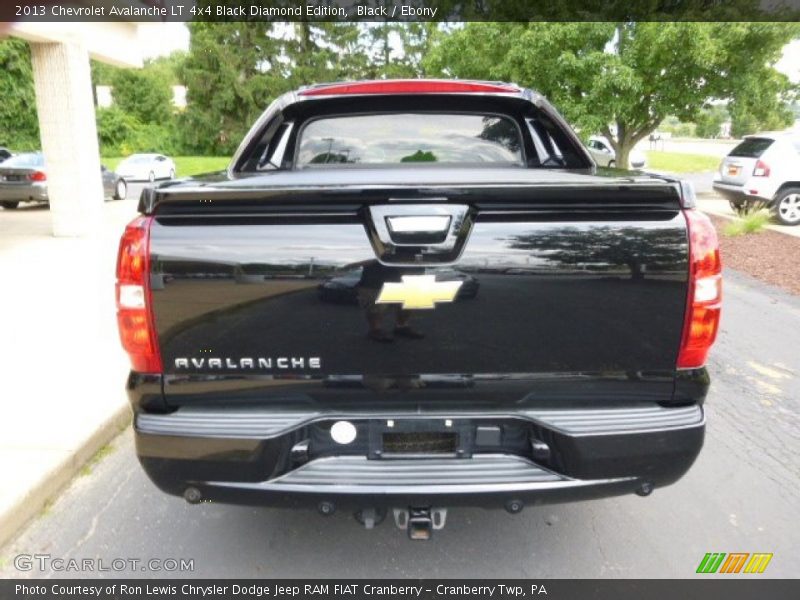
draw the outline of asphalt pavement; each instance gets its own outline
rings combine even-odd
[[[388,520],[371,532],[360,527],[348,513],[325,518],[311,512],[207,504],[193,506],[157,491],[137,465],[130,430],[119,437],[104,455],[10,545],[0,551],[0,577],[77,577],[82,573],[16,569],[15,555],[45,553],[54,558],[101,559],[107,569],[114,559],[192,559],[193,571],[168,573],[175,576],[218,577],[692,577],[705,552],[769,552],[775,555],[762,577],[796,577],[800,540],[797,516],[800,512],[800,410],[800,299],[739,274],[727,272],[721,334],[710,361],[713,383],[707,404],[708,426],[705,448],[685,479],[646,498],[628,497],[525,509],[520,515],[477,509],[452,509],[445,528],[429,542],[412,542]],[[140,563],[134,568],[82,574],[90,576],[164,576],[164,571],[143,571]]]

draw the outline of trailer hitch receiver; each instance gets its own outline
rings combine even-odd
[[[395,523],[398,528],[406,530],[410,539],[424,541],[430,539],[434,530],[442,529],[446,524],[447,508],[409,507],[407,508],[397,508],[393,509]]]

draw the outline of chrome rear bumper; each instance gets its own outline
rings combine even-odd
[[[370,413],[304,412],[259,408],[218,409],[198,407],[187,407],[168,414],[137,413],[135,421],[137,431],[147,434],[177,436],[243,439],[260,439],[276,437],[314,422],[347,419],[402,419],[505,418],[526,419],[569,435],[602,435],[620,433],[632,433],[701,426],[704,422],[704,413],[699,405],[673,408],[644,404],[607,409],[552,409],[526,410],[513,413],[462,412],[456,413],[414,412]]]
[[[688,470],[702,447],[705,421],[701,405],[670,408],[654,405],[638,404],[600,409],[543,409],[496,413],[479,412],[447,413],[394,412],[390,414],[283,411],[258,408],[185,407],[169,414],[137,414],[134,421],[138,456],[149,476],[163,490],[180,496],[188,489],[201,498],[234,503],[306,507],[322,501],[357,506],[433,506],[474,505],[501,508],[511,501],[536,504],[603,497],[649,490],[675,482]],[[412,455],[381,452],[387,431],[444,431],[457,432],[457,450],[445,455]],[[330,433],[333,422],[349,420],[358,432],[355,442],[343,445],[334,442]],[[500,432],[493,442],[481,442],[477,429],[488,427]],[[300,458],[295,450],[303,447]]]

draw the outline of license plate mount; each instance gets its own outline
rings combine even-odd
[[[452,455],[456,453],[458,444],[458,433],[451,431],[411,431],[407,432],[384,432],[382,436],[383,450],[384,455],[421,454],[448,454]]]
[[[398,419],[376,420],[369,424],[369,458],[377,459],[406,458],[466,458],[471,456],[474,443],[474,424],[467,419],[426,418],[422,419]]]

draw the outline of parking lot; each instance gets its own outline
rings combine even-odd
[[[44,553],[63,558],[192,558],[194,570],[176,576],[212,577],[692,577],[705,552],[767,552],[775,554],[763,577],[796,576],[795,561],[800,545],[797,515],[800,510],[800,354],[796,337],[800,326],[800,299],[730,269],[726,274],[724,311],[720,336],[708,366],[714,381],[707,402],[707,438],[699,459],[684,479],[643,499],[635,496],[556,506],[528,507],[518,516],[475,509],[455,509],[449,512],[447,526],[428,543],[411,542],[388,520],[372,532],[362,529],[348,513],[324,518],[315,513],[218,505],[193,506],[157,491],[137,465],[130,430],[123,433],[18,538],[0,552],[0,575],[7,577],[83,575],[79,573],[20,571],[14,567],[15,555]],[[3,315],[3,329],[17,341],[13,352],[50,361],[14,361],[21,366],[2,381],[3,397],[29,398],[58,393],[64,417],[50,420],[54,440],[71,426],[70,412],[86,420],[98,405],[122,399],[125,359],[117,345],[113,308],[113,254],[119,229],[133,215],[139,190],[131,186],[128,200],[104,205],[105,233],[93,246],[60,240],[63,258],[46,263],[47,209],[32,207],[0,212],[1,252],[32,252],[43,260],[32,270],[39,282],[5,287],[13,313]],[[62,386],[81,356],[67,357],[62,365],[49,352],[69,352],[65,332],[85,339],[73,342],[78,351],[92,352],[84,360],[97,397],[82,393],[81,386]],[[33,291],[53,283],[91,286],[92,294],[71,300],[68,286],[63,292],[64,313],[51,310],[54,299],[29,301]],[[84,320],[91,313],[96,324],[62,322],[76,302],[97,302],[97,313],[73,307]],[[95,573],[101,577],[164,575],[125,570]],[[88,261],[85,274],[67,271],[75,260]],[[40,351],[44,335],[57,347]]]

